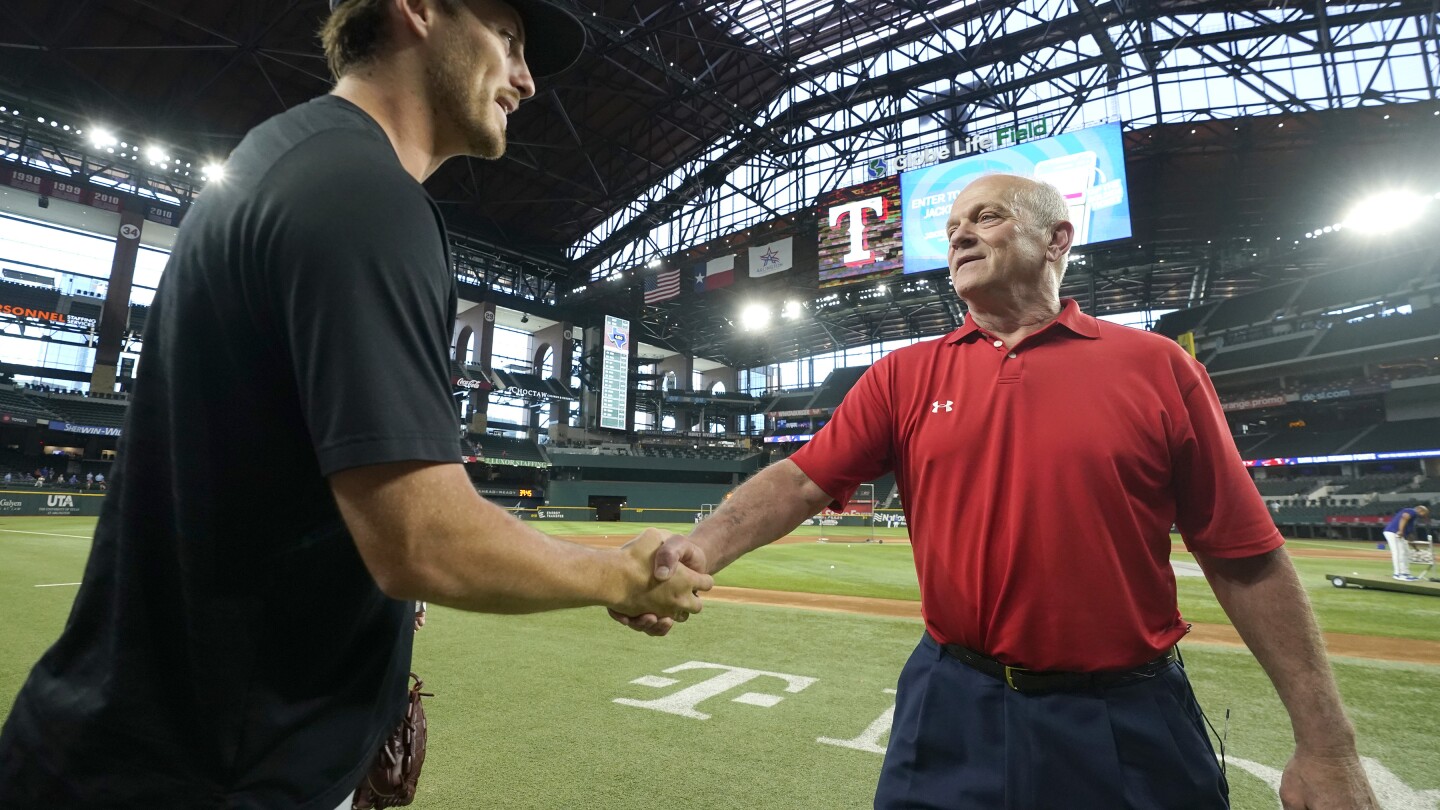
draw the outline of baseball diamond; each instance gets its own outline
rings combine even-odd
[[[888,735],[896,671],[918,632],[918,595],[904,530],[878,529],[887,543],[821,543],[798,534],[726,570],[705,613],[661,646],[625,636],[614,646],[590,641],[603,618],[585,610],[525,619],[493,617],[436,609],[417,641],[416,665],[437,697],[427,702],[432,743],[418,807],[589,808],[627,810],[669,782],[663,774],[614,767],[609,758],[617,740],[627,740],[631,756],[662,755],[694,760],[686,778],[700,797],[689,807],[866,808]],[[1385,810],[1432,810],[1440,804],[1440,756],[1428,742],[1440,736],[1440,722],[1426,708],[1440,693],[1440,605],[1400,594],[1334,591],[1321,577],[1326,567],[1379,573],[1389,564],[1387,552],[1330,541],[1291,541],[1291,550],[1316,603],[1347,703],[1357,715],[1365,766]],[[1235,808],[1277,809],[1276,789],[1287,742],[1278,705],[1260,686],[1265,680],[1202,584],[1181,578],[1181,609],[1197,624],[1184,648],[1187,668],[1216,729],[1224,731]],[[93,518],[0,518],[0,596],[7,615],[30,617],[0,637],[0,704],[9,702],[26,668],[62,625],[86,555]],[[620,543],[613,524],[557,522],[546,528],[571,539],[603,546]]]

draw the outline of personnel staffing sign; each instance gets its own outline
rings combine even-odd
[[[628,382],[630,347],[629,336],[630,328],[628,320],[605,315],[602,358],[602,374],[600,396],[600,428],[625,431],[628,400]]]

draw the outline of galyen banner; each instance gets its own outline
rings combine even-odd
[[[72,491],[56,491],[42,490],[34,492],[11,490],[0,490],[0,516],[99,516],[105,495],[97,494],[85,494]]]

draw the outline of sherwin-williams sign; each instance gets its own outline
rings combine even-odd
[[[82,434],[117,437],[121,435],[121,429],[116,427],[80,425],[71,423],[52,421],[48,424],[51,429]]]

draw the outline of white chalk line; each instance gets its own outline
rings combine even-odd
[[[93,539],[89,535],[78,535],[29,531],[5,529],[0,529],[0,532],[43,536],[60,537],[79,539]]]

